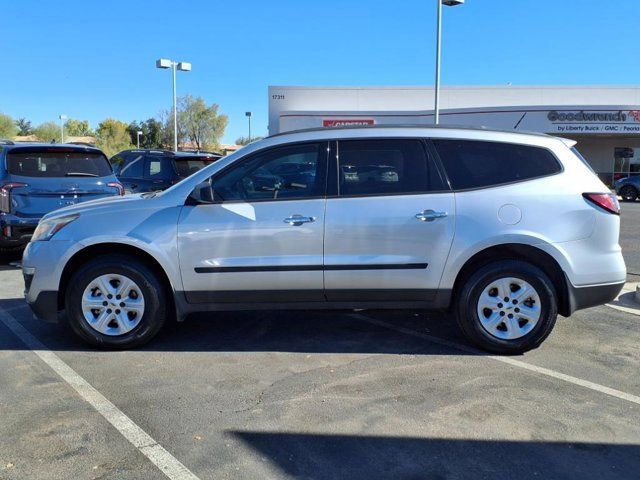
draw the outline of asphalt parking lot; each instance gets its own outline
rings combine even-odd
[[[447,315],[420,312],[237,312],[198,316],[182,324],[168,326],[147,348],[126,352],[93,351],[74,339],[65,327],[35,321],[23,301],[20,270],[8,264],[20,258],[4,257],[0,269],[0,479],[125,479],[164,478],[161,469],[171,478],[233,479],[297,478],[312,479],[362,478],[366,479],[559,478],[631,479],[640,477],[640,317],[605,306],[579,312],[569,319],[560,318],[550,338],[537,350],[518,357],[493,357],[468,348]],[[640,281],[640,203],[623,205],[621,241],[631,281]]]

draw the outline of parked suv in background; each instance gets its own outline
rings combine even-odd
[[[51,320],[64,308],[75,334],[93,345],[112,348],[132,348],[150,340],[170,316],[183,320],[190,312],[242,309],[313,309],[420,308],[452,310],[465,336],[483,349],[503,353],[518,353],[537,347],[551,332],[558,313],[567,317],[578,309],[609,302],[620,292],[627,275],[619,243],[619,209],[616,198],[571,148],[576,142],[543,135],[468,129],[409,127],[363,127],[304,131],[278,135],[256,142],[200,171],[164,192],[129,196],[90,205],[69,207],[43,218],[22,259],[27,301],[38,317]],[[384,174],[360,175],[375,169]]]
[[[124,189],[116,178],[106,156],[98,149],[92,147],[73,145],[35,144],[16,144],[4,141],[0,145],[0,251],[18,249],[27,244],[38,222],[42,216],[56,209],[86,201],[112,196],[123,195]]]
[[[198,153],[186,152],[177,152],[158,150],[146,150],[136,149],[123,151],[113,156],[110,161],[116,174],[125,187],[127,193],[138,193],[162,190],[167,188],[221,158],[220,154],[205,152]]]
[[[624,201],[635,201],[638,197],[640,193],[640,174],[621,178],[616,181],[614,185],[616,192]]]

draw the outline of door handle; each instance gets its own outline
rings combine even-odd
[[[316,219],[315,217],[305,216],[294,214],[284,219],[283,222],[293,226],[297,226],[301,225],[305,223],[311,223],[315,221]]]
[[[448,214],[445,212],[437,212],[433,210],[424,210],[424,211],[416,214],[415,217],[417,219],[424,222],[431,222],[437,219],[441,218],[445,218]]]

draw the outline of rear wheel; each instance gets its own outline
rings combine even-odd
[[[620,195],[622,198],[622,200],[628,202],[635,201],[638,195],[638,192],[636,188],[630,185],[624,185],[620,190]]]
[[[484,266],[468,278],[461,290],[456,305],[456,317],[461,330],[469,340],[483,349],[498,353],[513,354],[521,353],[538,347],[553,329],[557,316],[557,301],[554,286],[546,274],[532,264],[518,260],[502,260]]]
[[[123,349],[136,347],[144,344],[156,335],[164,323],[167,316],[167,307],[163,286],[153,271],[144,264],[130,257],[118,255],[97,258],[90,261],[80,267],[71,278],[65,297],[67,320],[72,330],[83,340],[97,347]]]

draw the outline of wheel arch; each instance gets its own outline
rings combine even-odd
[[[476,253],[465,262],[456,277],[452,291],[450,307],[452,306],[466,280],[479,268],[494,261],[510,259],[526,261],[540,268],[550,279],[554,286],[558,299],[558,312],[564,316],[569,316],[572,311],[568,285],[566,276],[560,265],[553,256],[539,248],[527,244],[513,243],[506,243],[491,246]]]
[[[97,243],[86,246],[73,254],[66,263],[62,271],[58,291],[58,310],[64,309],[64,301],[67,288],[74,272],[83,264],[89,260],[98,256],[118,254],[129,256],[143,262],[157,274],[159,279],[167,290],[168,298],[171,303],[171,307],[175,312],[175,289],[165,269],[157,259],[148,252],[138,247],[129,244],[110,242]]]
[[[636,197],[640,195],[640,188],[636,185],[635,184],[630,182],[627,182],[623,184],[618,188],[618,194],[621,194],[622,192],[625,188],[629,188],[635,191]]]

